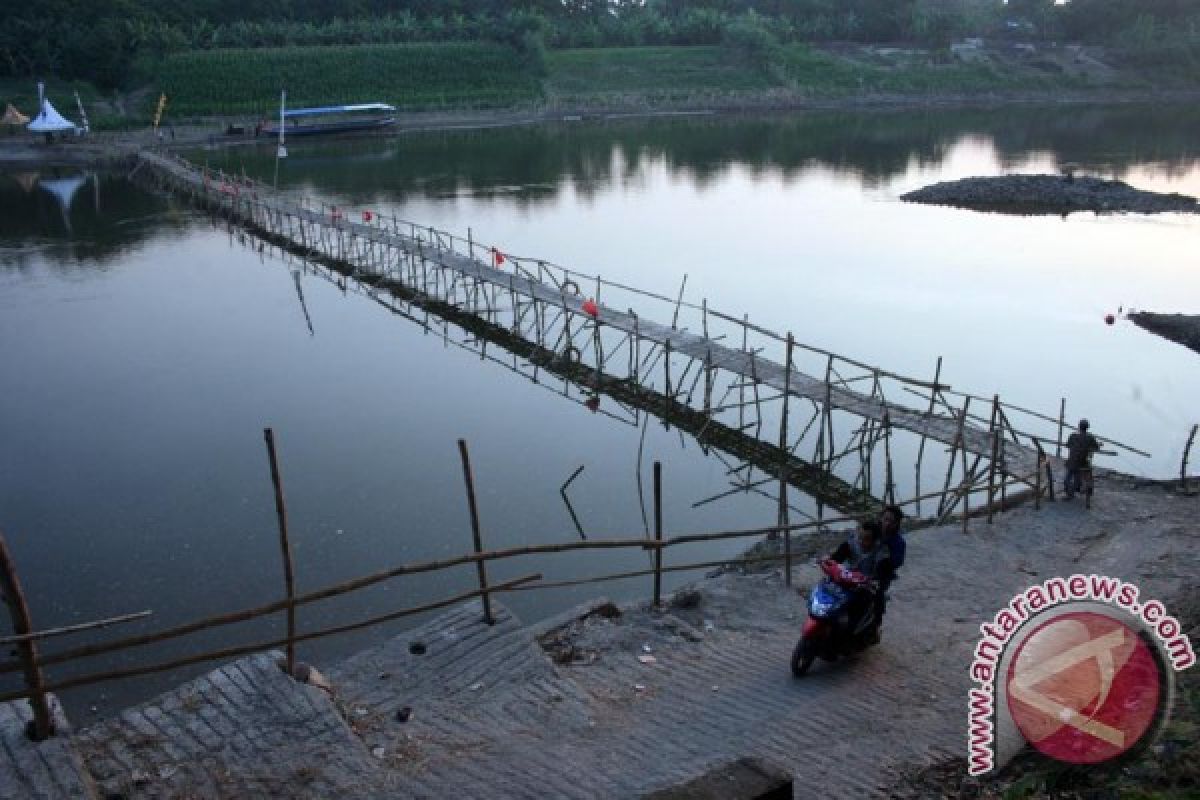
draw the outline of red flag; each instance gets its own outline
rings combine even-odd
[[[594,318],[598,318],[599,309],[597,304],[591,297],[582,304],[582,309],[585,313]]]
[[[372,218],[372,212],[368,210],[364,210],[362,213],[363,222],[367,223],[371,222]]]
[[[495,266],[498,266],[504,263],[505,259],[505,256],[502,252],[495,248],[492,248],[492,252]]]

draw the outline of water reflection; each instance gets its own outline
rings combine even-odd
[[[868,188],[881,186],[913,169],[939,165],[963,140],[986,139],[1004,169],[1016,167],[1038,154],[1053,162],[1064,153],[1083,170],[1121,176],[1133,167],[1153,166],[1169,176],[1179,176],[1196,167],[1200,145],[1193,132],[1200,126],[1200,108],[1177,105],[1161,106],[1022,108],[1018,110],[932,110],[865,113],[830,112],[761,116],[738,115],[680,116],[647,120],[617,120],[405,135],[386,145],[347,141],[317,144],[293,151],[280,172],[281,185],[296,188],[321,187],[360,201],[380,197],[401,202],[411,195],[501,197],[525,210],[552,203],[566,186],[585,199],[641,181],[647,172],[662,167],[673,177],[703,190],[740,168],[755,178],[778,174],[787,183],[817,166]],[[201,154],[213,165],[269,179],[274,168],[271,148]]]
[[[136,190],[124,175],[57,167],[46,167],[35,171],[0,173],[0,268],[25,269],[39,252],[58,269],[70,271],[82,266],[107,266],[149,237],[185,229],[194,218],[194,211],[162,197]]]

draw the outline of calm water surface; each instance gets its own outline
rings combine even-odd
[[[667,529],[693,531],[772,524],[776,501],[751,492],[693,508],[693,503],[728,488],[729,457],[703,452],[688,436],[622,413],[592,414],[561,383],[534,384],[310,273],[293,277],[293,266],[253,249],[180,202],[139,192],[118,175],[0,174],[0,523],[16,555],[39,628],[148,608],[155,612],[149,629],[278,598],[283,582],[261,429],[270,424],[279,437],[300,589],[324,585],[398,563],[461,554],[471,535],[455,439],[470,441],[486,543],[494,547],[578,538],[558,488],[582,464],[570,496],[588,537],[639,535],[646,529],[637,487],[655,459],[664,462]],[[1089,416],[1096,431],[1153,453],[1109,459],[1104,465],[1161,478],[1176,472],[1200,385],[1196,355],[1123,322],[1105,327],[1102,316],[1118,308],[1200,313],[1196,217],[1011,217],[902,204],[898,195],[929,182],[971,175],[1053,171],[1066,162],[1149,189],[1200,194],[1200,112],[1183,108],[1058,109],[692,118],[414,134],[367,142],[293,143],[289,159],[277,165],[270,150],[199,151],[190,157],[270,181],[297,195],[425,223],[670,296],[687,274],[686,296],[854,358],[927,379],[941,354],[944,382],[1054,414],[1065,395],[1069,417]],[[471,588],[475,573],[463,570],[404,579],[356,597],[302,609],[302,630],[416,604]],[[89,671],[275,637],[283,622],[273,619],[87,663]],[[606,553],[497,564],[491,573],[501,579],[540,570],[552,579],[647,567],[645,554]],[[507,597],[504,602],[529,621],[594,595],[633,597],[649,592],[649,579]],[[83,690],[68,697],[80,720],[160,690],[191,673],[179,672]],[[380,639],[395,627],[304,647],[302,657],[321,663]],[[724,558],[743,546],[725,542],[670,556],[681,559]]]

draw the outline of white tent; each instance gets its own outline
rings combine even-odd
[[[28,124],[27,129],[35,133],[51,133],[77,130],[77,126],[65,118],[56,110],[45,96],[43,83],[39,83],[40,110],[34,119]]]

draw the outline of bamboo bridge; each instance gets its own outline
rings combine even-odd
[[[251,179],[199,167],[171,154],[142,151],[133,172],[155,187],[186,197],[268,243],[336,275],[343,289],[350,280],[397,313],[435,317],[467,331],[482,350],[494,343],[531,369],[534,382],[543,370],[593,394],[586,403],[595,412],[603,393],[623,408],[644,411],[741,461],[730,469],[734,490],[749,490],[778,481],[781,524],[788,516],[787,486],[797,487],[816,499],[818,520],[827,506],[844,513],[865,512],[896,501],[898,481],[894,450],[912,453],[913,497],[937,499],[936,520],[970,508],[971,494],[986,492],[988,509],[1013,485],[1053,494],[1053,477],[1064,441],[1065,400],[1056,417],[951,389],[941,382],[941,358],[931,381],[903,376],[809,345],[707,306],[684,301],[685,282],[674,299],[498,249],[456,235],[366,211],[355,211],[287,196]],[[922,470],[934,470],[935,491],[921,495]],[[652,304],[665,323],[637,313],[632,306]],[[926,442],[940,444],[926,464]],[[764,471],[766,478],[753,479],[753,469]],[[1138,454],[1134,447],[1105,442]]]

